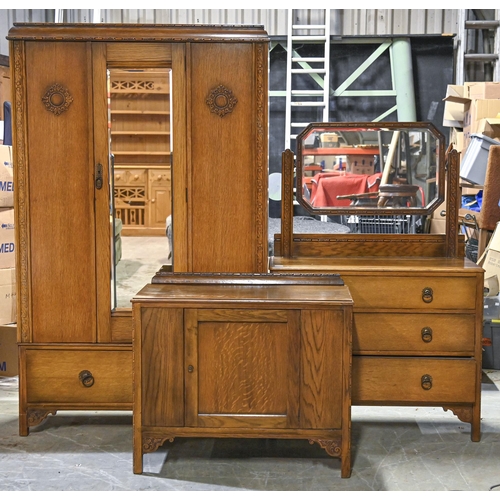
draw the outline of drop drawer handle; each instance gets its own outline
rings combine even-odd
[[[422,340],[427,343],[430,343],[432,340],[432,335],[433,333],[432,328],[428,327],[424,327],[423,329],[422,327],[421,334]]]
[[[93,386],[94,382],[94,378],[91,372],[87,370],[84,370],[79,373],[79,378],[84,387],[89,387]]]
[[[424,390],[430,390],[432,387],[432,378],[430,375],[426,374],[421,377],[421,385]]]
[[[429,303],[432,302],[433,298],[433,292],[432,288],[428,287],[427,287],[422,290],[422,299],[425,303]]]

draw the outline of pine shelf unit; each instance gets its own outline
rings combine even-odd
[[[114,156],[114,180],[115,216],[121,219],[123,224],[122,235],[165,235],[166,217],[171,214],[171,197],[170,106],[170,86],[168,70],[111,70],[109,86],[110,106],[110,129],[111,151]]]

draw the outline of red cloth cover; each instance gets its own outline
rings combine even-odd
[[[350,174],[340,175],[335,171],[334,175],[328,174],[318,174],[313,178],[311,196],[311,205],[315,207],[332,207],[349,206],[353,200],[347,199],[338,200],[336,196],[358,194],[378,191],[379,181],[381,174],[367,175],[362,175]]]

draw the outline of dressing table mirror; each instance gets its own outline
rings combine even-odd
[[[297,137],[297,177],[301,185],[297,192],[297,201],[312,214],[331,214],[343,213],[348,206],[350,213],[374,213],[374,208],[379,215],[384,208],[384,214],[405,213],[421,214],[428,213],[444,200],[444,169],[439,168],[444,158],[444,136],[431,124],[399,123],[377,124],[372,122],[355,124],[335,123],[314,123],[307,126]]]

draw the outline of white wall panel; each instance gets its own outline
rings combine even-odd
[[[34,9],[0,9],[0,55],[9,55],[9,44],[6,38],[8,32],[15,22],[53,22],[54,18],[54,10]]]

